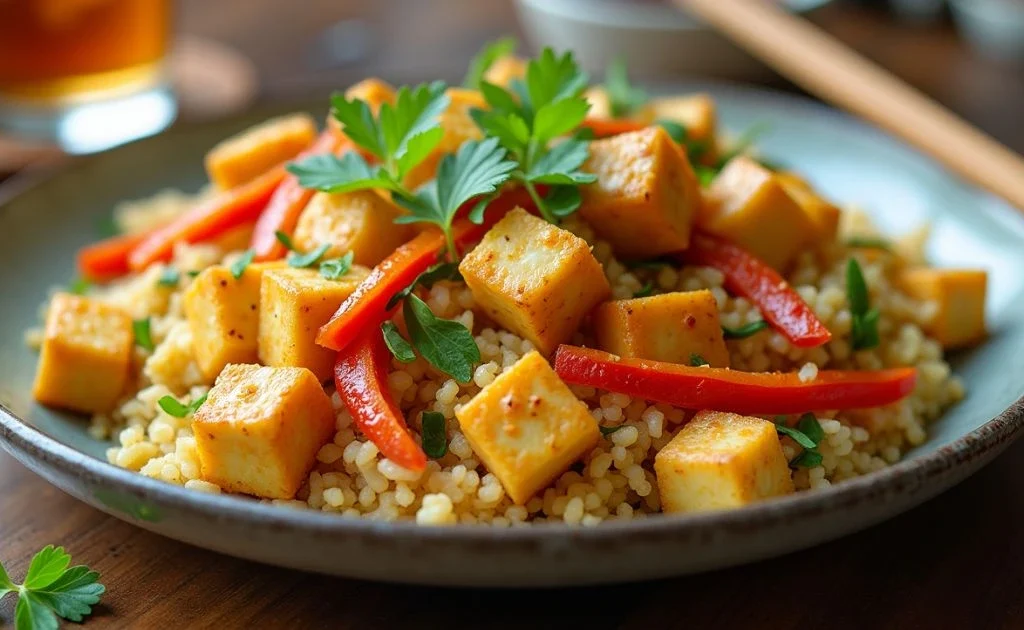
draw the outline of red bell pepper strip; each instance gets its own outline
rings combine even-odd
[[[316,191],[300,187],[297,176],[289,173],[276,189],[258,220],[253,233],[250,247],[254,250],[256,261],[275,260],[284,257],[288,250],[275,237],[278,231],[292,235],[301,214]],[[337,131],[328,127],[310,147],[299,155],[296,159],[327,153],[341,153],[354,145]]]
[[[587,118],[581,123],[582,128],[587,128],[591,130],[597,138],[604,138],[635,131],[643,129],[651,125],[637,121],[628,119],[609,119]]]
[[[831,340],[832,334],[818,318],[809,306],[775,270],[742,248],[721,238],[700,232],[693,236],[688,250],[679,255],[684,263],[712,267],[722,272],[725,277],[724,285],[726,289],[748,299],[758,307],[767,322],[782,333],[795,346],[805,348],[820,346]]]
[[[913,392],[916,380],[916,369],[908,367],[873,371],[823,370],[812,381],[803,382],[797,373],[751,373],[722,368],[698,367],[633,358],[624,358],[598,350],[562,345],[556,350],[554,369],[565,383],[589,386],[694,410],[708,409],[717,411],[762,415],[877,407],[900,400]]]
[[[212,239],[235,227],[245,224],[255,222],[286,175],[284,164],[280,164],[251,181],[232,189],[223,192],[191,209],[167,225],[154,231],[131,252],[128,258],[130,269],[138,271],[157,261],[170,260],[174,246],[178,242],[194,243]]]
[[[336,388],[349,411],[356,427],[374,443],[385,457],[407,469],[419,472],[426,468],[426,455],[410,434],[403,415],[388,389],[387,372],[390,362],[380,329],[374,326],[363,331],[353,343],[338,355],[334,370]]]
[[[328,323],[320,329],[316,340],[319,345],[335,350],[342,350],[364,329],[375,329],[390,315],[386,305],[393,295],[405,288],[439,259],[446,246],[443,233],[430,228],[397,249],[374,268],[370,274],[343,303]],[[532,201],[524,189],[517,189],[502,194],[489,204],[483,224],[477,225],[464,218],[457,219],[453,225],[454,240],[459,248],[478,240],[510,210],[517,206],[532,207]],[[473,207],[472,199],[466,207]]]
[[[80,249],[77,255],[77,263],[80,275],[85,279],[95,282],[104,282],[129,273],[128,256],[150,233],[140,233],[119,235],[108,238]]]

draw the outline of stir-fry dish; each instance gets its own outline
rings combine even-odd
[[[835,206],[798,174],[758,156],[749,134],[727,139],[716,126],[716,103],[706,94],[654,98],[630,83],[620,62],[592,83],[569,54],[546,50],[531,60],[515,56],[514,43],[505,39],[482,50],[459,88],[438,82],[399,88],[371,78],[333,96],[324,131],[305,113],[271,119],[213,146],[204,158],[211,185],[195,196],[171,191],[115,209],[118,234],[80,250],[79,281],[51,297],[43,328],[28,335],[41,351],[33,395],[44,405],[90,414],[92,434],[112,441],[109,462],[196,491],[248,495],[279,504],[374,519],[512,526],[547,520],[592,526],[604,521],[731,508],[830,484],[883,468],[926,439],[926,426],[966,393],[944,358],[944,350],[972,345],[985,337],[985,271],[932,268],[923,259],[926,231],[885,239],[860,213]]]

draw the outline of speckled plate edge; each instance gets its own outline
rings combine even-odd
[[[0,403],[0,442],[18,461],[71,495],[121,519],[162,534],[217,551],[283,566],[359,578],[423,584],[509,587],[589,584],[662,577],[734,565],[809,547],[867,527],[921,503],[961,481],[993,459],[1024,431],[1024,396],[982,426],[929,453],[914,456],[879,471],[852,479],[825,490],[801,493],[736,510],[690,515],[666,515],[633,522],[610,522],[595,528],[571,528],[551,523],[507,530],[482,527],[426,528],[403,522],[393,523],[343,518],[326,513],[269,506],[243,497],[201,494],[145,477],[94,458],[61,443],[21,421],[9,408]],[[96,489],[111,488],[161,514],[159,519],[98,498]],[[0,213],[7,200],[47,180],[29,175],[6,184],[0,196]],[[757,89],[758,95],[818,108],[842,117],[841,113],[798,97]],[[336,554],[356,552],[356,562],[338,564]],[[429,562],[423,571],[410,571],[406,561]],[[181,531],[182,524],[194,527],[210,526],[218,535],[200,529]],[[497,561],[490,566],[475,566],[475,559]],[[696,555],[683,559],[673,556],[672,550]],[[747,88],[728,85],[727,89],[750,92]],[[628,552],[637,562],[629,562],[622,552]]]

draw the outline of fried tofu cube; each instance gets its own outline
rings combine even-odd
[[[578,400],[539,353],[533,350],[489,384],[468,403],[457,410],[456,414],[463,432],[475,452],[498,478],[514,503],[523,504],[567,470],[570,465],[595,446],[599,438],[598,425],[583,402]]]
[[[815,228],[800,206],[786,191],[774,173],[748,157],[740,156],[730,161],[712,183],[708,191],[710,203],[700,215],[701,228],[725,238],[741,246],[775,269],[783,271],[812,238]]]
[[[800,206],[813,226],[812,243],[832,242],[836,240],[841,214],[840,209],[822,197],[802,178],[795,174],[788,172],[782,172],[775,175],[787,194]]]
[[[134,341],[131,317],[121,309],[91,298],[61,293],[53,297],[47,313],[44,338],[33,388],[33,396],[39,403],[81,412],[105,412],[113,408],[129,381],[133,345]]]
[[[426,158],[406,175],[404,182],[408,188],[415,189],[427,181],[434,178],[438,166],[445,155],[449,153],[455,153],[464,142],[471,140],[478,140],[482,138],[482,134],[469,113],[473,108],[482,109],[486,107],[486,102],[480,92],[463,88],[449,88],[447,92],[450,102],[447,110],[438,117],[443,131],[442,139]]]
[[[345,96],[350,100],[358,99],[366,102],[374,113],[378,112],[380,108],[384,103],[393,104],[396,97],[396,90],[387,82],[378,78],[371,77],[358,82],[349,87],[345,92]]]
[[[909,268],[901,271],[900,284],[904,291],[919,300],[936,302],[938,308],[935,317],[925,328],[926,332],[938,340],[944,348],[956,348],[973,345],[986,336],[985,317],[985,306],[987,282],[987,272],[979,269],[955,269]]]
[[[301,214],[296,227],[293,240],[297,248],[303,251],[312,251],[325,243],[330,245],[323,258],[339,257],[351,251],[356,264],[372,267],[389,255],[398,247],[415,236],[416,230],[415,226],[394,224],[394,219],[405,213],[381,194],[371,189],[344,193],[316,193]]]
[[[600,263],[595,259],[587,243],[570,232],[531,215],[517,207],[495,225],[484,237],[481,243],[463,258],[459,269],[471,291],[478,306],[494,320],[510,331],[528,340],[545,355],[550,355],[560,344],[569,340],[584,318],[596,305],[610,296],[611,290]]]
[[[294,157],[312,143],[316,134],[316,125],[313,119],[305,114],[293,114],[270,119],[222,141],[207,153],[205,160],[206,169],[210,180],[221,189],[228,189],[247,183],[276,165]]]
[[[330,399],[315,376],[304,368],[271,367],[231,364],[221,373],[202,406],[195,412],[192,422],[203,480],[217,485],[227,492],[242,493],[270,499],[292,499],[314,465],[318,450],[332,438],[335,426],[335,417]]]
[[[258,334],[258,356],[262,364],[278,367],[303,367],[309,369],[321,382],[331,378],[336,352],[317,345],[315,339],[318,331],[331,317],[343,302],[369,273],[366,267],[353,266],[350,272],[337,280],[324,279],[317,270],[285,268],[266,271],[261,282]]]
[[[525,79],[527,68],[527,60],[515,55],[503,55],[495,60],[483,75],[483,80],[501,87],[508,88],[514,79]]]
[[[663,511],[667,513],[706,511],[740,507],[763,499],[794,493],[794,487],[790,470],[774,425],[763,419],[713,411],[701,411],[656,455],[654,466]]]
[[[620,256],[648,258],[687,249],[695,216],[702,202],[697,179],[685,154],[663,128],[655,126],[590,143],[591,154],[584,168],[598,177],[597,182],[581,187],[582,202],[579,212]]]
[[[709,290],[687,292],[675,292],[646,297],[606,302],[595,309],[592,320],[599,347],[616,355],[689,365],[696,354],[713,367],[729,367],[729,354],[723,336],[716,299]]]
[[[193,337],[193,352],[196,362],[206,378],[212,380],[230,363],[256,363],[258,359],[258,329],[261,279],[265,270],[285,267],[284,261],[249,264],[237,280],[228,268],[219,265],[206,268],[193,281],[185,293],[183,306]]]
[[[652,99],[644,109],[643,116],[651,124],[662,119],[679,123],[685,127],[687,141],[702,143],[707,149],[703,156],[713,160],[717,144],[717,118],[714,100],[707,93],[684,96],[661,97]]]

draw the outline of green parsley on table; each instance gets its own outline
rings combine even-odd
[[[232,275],[236,280],[241,278],[248,266],[253,262],[255,255],[255,251],[251,249],[244,251],[241,257],[230,266],[230,271]]]
[[[157,401],[160,408],[169,415],[178,418],[184,418],[195,413],[205,402],[208,394],[204,394],[187,405],[183,404],[174,397],[170,395],[165,395]]]
[[[620,57],[613,60],[606,68],[604,88],[608,98],[611,116],[615,118],[623,118],[631,115],[648,101],[648,94],[643,89],[633,86],[628,79],[626,64],[624,59]]]
[[[55,630],[59,624],[58,617],[75,622],[81,622],[92,613],[92,606],[97,604],[106,587],[98,582],[99,574],[85,566],[70,567],[71,556],[62,548],[49,545],[37,553],[32,559],[23,584],[17,584],[13,582],[2,565],[0,565],[0,599],[11,593],[15,593],[18,599],[15,609],[15,630]]]
[[[425,454],[434,459],[438,459],[444,456],[448,452],[448,447],[446,429],[446,420],[443,414],[431,411],[424,411],[422,415],[422,444]]]
[[[873,348],[879,346],[880,340],[877,326],[880,315],[879,309],[870,307],[868,289],[860,266],[856,259],[850,258],[847,264],[846,274],[847,288],[847,298],[850,308],[852,319],[851,341],[854,350],[860,350]]]
[[[138,320],[133,320],[133,333],[136,345],[148,351],[153,351],[155,346],[152,340],[151,331],[151,321],[149,317]]]
[[[479,89],[481,80],[489,68],[500,58],[514,53],[518,45],[517,40],[513,37],[505,37],[486,44],[477,55],[473,57],[462,83],[464,87],[472,89]]]
[[[416,355],[412,347],[409,343],[402,335],[393,321],[387,320],[381,324],[383,338],[386,346],[393,356],[401,363],[410,363],[416,359]]]
[[[354,253],[351,251],[338,258],[330,259],[321,261],[319,268],[320,275],[326,279],[331,280],[337,280],[345,276],[350,272],[354,258]]]
[[[743,339],[751,336],[759,332],[768,328],[768,323],[762,319],[757,321],[748,323],[737,328],[733,328],[722,326],[723,334],[724,338],[728,340]]]

